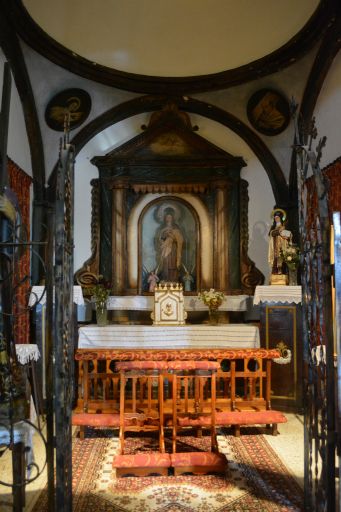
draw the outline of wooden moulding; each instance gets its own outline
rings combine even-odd
[[[140,350],[120,350],[100,349],[96,350],[82,349],[77,350],[75,356],[75,360],[109,360],[126,361],[135,360],[148,361],[153,360],[157,361],[168,360],[200,360],[205,359],[209,360],[238,359],[271,359],[280,357],[280,351],[277,349],[266,349],[260,348],[258,349],[234,349],[186,350],[160,350],[156,349]]]

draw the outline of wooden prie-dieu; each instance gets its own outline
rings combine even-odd
[[[220,364],[216,378],[216,425],[234,425],[236,434],[240,432],[240,425],[249,424],[265,424],[273,426],[273,433],[276,434],[277,423],[286,421],[283,415],[271,410],[271,363],[273,358],[279,357],[279,351],[275,349],[192,349],[148,349],[144,350],[104,349],[77,349],[75,357],[79,365],[79,395],[73,423],[80,426],[83,432],[86,425],[119,427],[119,401],[120,375],[115,366],[116,361],[216,361]],[[150,407],[150,399],[157,410],[158,394],[151,395],[153,390],[145,386],[146,380],[139,374],[139,380],[130,400],[138,400],[139,412]],[[163,415],[165,419],[165,426],[170,426],[174,402],[177,398],[172,395],[172,374],[166,367],[163,377],[164,386],[163,395]],[[210,395],[205,393],[205,386],[200,405],[203,411],[210,408]]]

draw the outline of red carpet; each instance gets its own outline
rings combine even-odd
[[[228,462],[226,474],[222,475],[149,477],[115,479],[115,473],[111,466],[117,446],[117,437],[109,437],[113,432],[88,429],[86,440],[74,439],[73,466],[74,487],[73,510],[79,512],[217,512],[303,511],[303,496],[300,488],[267,442],[266,437],[258,433],[255,428],[244,429],[241,438],[233,437],[227,429],[218,436],[220,452],[226,455]],[[197,438],[183,435],[177,451],[207,450],[210,442],[208,437]],[[157,449],[157,439],[133,437],[127,441],[128,452],[133,453],[137,450]],[[43,491],[35,507],[33,512],[48,512],[46,491]]]

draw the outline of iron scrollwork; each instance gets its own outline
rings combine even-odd
[[[296,115],[297,107],[293,100],[292,108],[295,125],[295,141],[299,210],[299,223],[301,246],[301,262],[304,358],[305,425],[305,510],[319,510],[334,511],[336,506],[335,473],[335,452],[336,448],[335,431],[335,400],[333,328],[331,296],[330,231],[330,221],[328,209],[328,185],[319,165],[323,148],[326,142],[325,136],[312,148],[317,135],[314,121],[306,128]]]

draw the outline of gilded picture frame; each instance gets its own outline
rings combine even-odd
[[[152,292],[156,284],[162,282],[177,282],[182,283],[185,292],[191,292],[197,289],[198,282],[199,226],[197,216],[190,204],[178,198],[167,197],[154,201],[145,208],[141,215],[139,226],[139,263],[140,285],[142,292]]]

